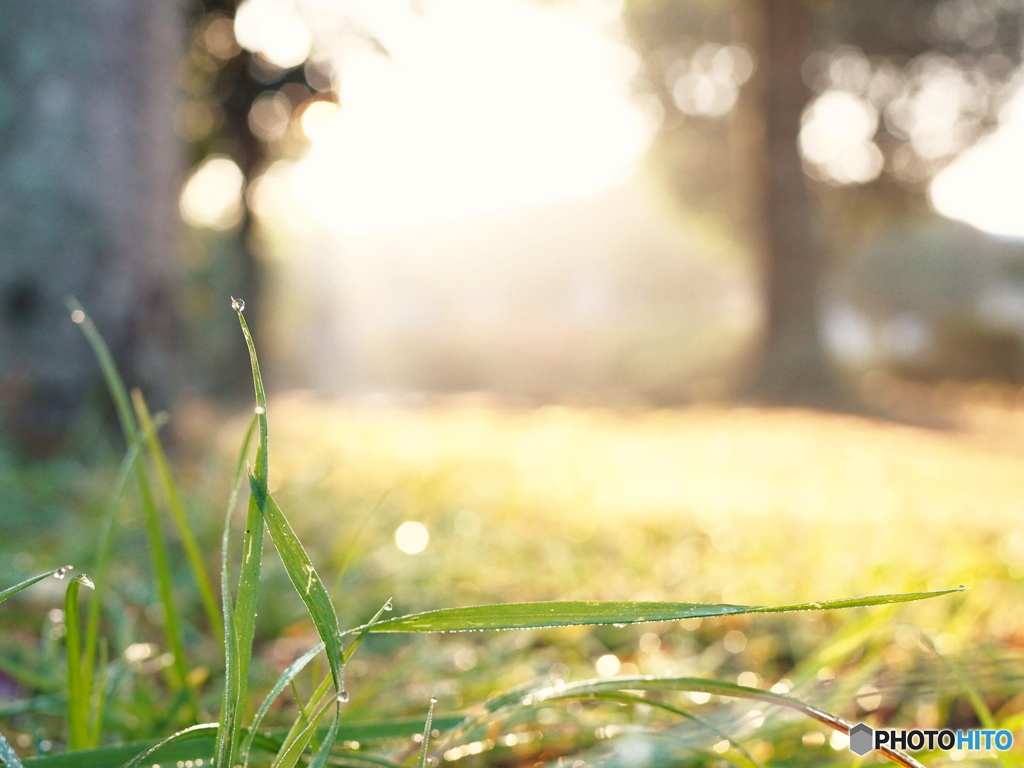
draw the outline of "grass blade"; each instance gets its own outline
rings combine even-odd
[[[236,720],[245,709],[258,601],[259,584],[262,566],[263,541],[265,528],[264,518],[254,497],[250,496],[248,507],[237,596],[233,608],[234,633],[234,672],[231,685],[236,699],[228,715]],[[244,301],[232,299],[232,307],[236,312],[249,353],[254,386],[259,437],[254,476],[266,493],[269,470],[268,455],[268,428],[266,398],[254,343],[243,315]],[[225,768],[236,765],[237,750],[240,745],[240,737],[237,725],[231,729],[227,761],[217,763],[217,768]]]
[[[539,602],[476,606],[436,610],[389,619],[376,624],[369,630],[375,632],[442,632],[554,627],[585,625],[627,624],[744,614],[825,610],[882,605],[932,598],[960,590],[959,589],[871,596],[777,606],[748,606],[725,604],[658,602],[607,602],[583,601]]]
[[[161,532],[151,486],[145,465],[141,462],[134,462],[135,474],[141,502],[157,590],[164,612],[164,633],[168,648],[174,659],[173,666],[176,685],[180,688],[187,686],[187,663],[180,621],[173,597],[173,581],[166,546]],[[112,398],[125,441],[129,448],[141,446],[141,438],[133,414],[126,388],[107,345],[92,320],[76,300],[70,297],[67,301],[72,321],[80,326],[97,360]],[[190,695],[190,702],[194,717],[198,717],[198,702],[193,690]]]
[[[82,649],[78,594],[82,584],[94,590],[93,582],[83,574],[71,580],[66,590],[64,608],[65,613],[67,664],[67,707],[68,745],[73,750],[89,747],[89,729],[91,690],[91,680],[87,680],[83,675],[82,660]]]
[[[433,721],[434,709],[437,702],[437,697],[431,697],[422,737],[422,745],[420,753],[418,768],[427,768],[427,764],[429,752],[429,743],[433,728]]]
[[[0,603],[23,590],[51,576],[62,578],[68,571],[73,570],[73,566],[66,565],[28,579],[4,590],[0,591]]]
[[[243,765],[247,764],[248,756],[255,736],[265,716],[276,699],[313,658],[323,651],[324,645],[320,643],[308,651],[286,668],[264,700],[255,715],[249,728],[249,732],[243,743],[239,753],[239,760]]]
[[[231,571],[230,566],[230,533],[238,496],[244,476],[245,461],[256,424],[254,415],[245,434],[239,454],[229,496],[222,535],[221,562],[221,593],[224,634],[225,683],[214,762],[216,767],[232,765],[229,761],[231,752],[236,739],[238,680],[239,661],[235,625],[235,613],[230,594]]]
[[[631,676],[587,681],[557,686],[536,692],[532,696],[532,704],[548,701],[580,698],[607,691],[636,690],[682,690],[709,693],[722,696],[755,700],[795,710],[837,731],[848,735],[851,725],[846,721],[789,696],[764,690],[721,681],[682,677],[670,678],[643,676]],[[917,760],[901,752],[883,747],[877,751],[892,761],[909,768],[924,768]]]
[[[9,768],[23,768],[23,765],[19,758],[5,738],[0,732],[0,760]]]
[[[132,393],[132,400],[148,452],[152,460],[164,491],[171,516],[179,532],[184,550],[191,567],[210,626],[216,635],[219,642],[223,643],[223,626],[220,614],[197,542],[186,517],[183,505],[154,426],[150,412],[141,392],[136,388]]]
[[[121,766],[124,768],[135,768],[142,765],[149,765],[152,761],[148,759],[162,749],[191,739],[203,738],[207,740],[216,733],[219,726],[213,722],[212,723],[198,724],[182,730],[146,749]]]
[[[343,695],[343,677],[344,655],[337,615],[326,589],[311,562],[306,552],[277,503],[266,491],[265,485],[250,473],[250,488],[252,495],[263,515],[269,532],[290,579],[303,601],[325,646],[326,653],[337,693]]]

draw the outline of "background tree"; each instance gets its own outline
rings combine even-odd
[[[0,34],[0,391],[0,410],[7,430],[23,444],[44,449],[60,436],[81,401],[82,392],[97,376],[94,362],[77,329],[68,322],[64,299],[73,294],[90,310],[131,381],[144,383],[158,397],[171,388],[175,324],[173,301],[177,255],[177,187],[180,176],[179,150],[172,128],[183,27],[182,4],[164,0],[65,3],[58,0],[17,0],[5,4]]]
[[[830,267],[874,228],[926,209],[924,194],[933,175],[995,125],[1000,107],[1006,102],[1020,56],[1020,4],[985,0],[876,0],[852,3],[820,3],[807,0],[739,0],[729,3],[680,0],[653,0],[627,4],[626,20],[645,62],[645,88],[658,98],[666,115],[656,149],[668,182],[689,208],[714,214],[757,254],[766,316],[762,338],[751,357],[746,393],[767,402],[827,406],[848,404],[827,361],[818,326],[822,282]]]

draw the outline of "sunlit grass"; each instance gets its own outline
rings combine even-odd
[[[419,608],[453,595],[464,602],[499,595],[528,599],[697,599],[744,603],[965,584],[974,590],[963,601],[970,619],[963,639],[1008,636],[1024,626],[1020,613],[1002,608],[1021,598],[1024,573],[1024,451],[992,445],[974,436],[811,412],[699,408],[675,411],[618,412],[557,407],[521,410],[454,404],[416,409],[338,405],[297,396],[278,399],[276,493],[302,509],[296,524],[343,556],[352,524],[336,517],[337,509],[372,509],[387,492],[363,533],[368,575],[410,586],[429,574],[428,589],[412,588]],[[422,522],[431,534],[422,555],[404,555],[394,543],[393,532],[406,521]]]

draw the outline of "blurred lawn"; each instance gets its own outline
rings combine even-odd
[[[412,638],[372,636],[350,666],[351,711],[360,716],[421,712],[429,695],[440,695],[447,711],[485,699],[493,691],[540,680],[571,679],[610,673],[693,674],[768,686],[784,678],[798,696],[854,719],[875,716],[921,727],[977,723],[961,682],[919,639],[922,631],[973,679],[1002,722],[1014,723],[1024,711],[1024,514],[1024,416],[1014,407],[975,406],[955,411],[957,429],[939,430],[809,411],[698,407],[665,411],[554,407],[519,409],[465,399],[422,407],[324,402],[298,393],[270,400],[271,488],[335,595],[344,628],[364,621],[391,596],[397,613],[487,602],[557,599],[649,600],[778,603],[967,585],[964,593],[913,604],[821,614],[746,617],[652,625]],[[186,440],[185,491],[215,572],[223,501],[245,419],[219,420],[199,405],[177,418]],[[262,675],[272,675],[314,642],[305,614],[275,557],[265,564],[266,596],[260,610]],[[145,633],[148,582],[124,572],[118,579],[111,616],[127,644]],[[87,559],[96,503],[78,516],[79,529],[68,527],[55,549]],[[128,513],[117,544],[126,564],[147,562],[137,513]],[[424,552],[409,555],[397,547],[395,532],[408,520],[423,524],[431,536]],[[0,550],[31,551],[31,536],[1,542]],[[73,474],[83,498],[96,494],[95,481]],[[216,649],[192,633],[192,645],[215,659]],[[195,602],[182,566],[181,597]],[[802,746],[829,750],[825,737]]]
[[[981,432],[943,432],[863,419],[801,411],[693,408],[688,410],[619,412],[558,407],[518,410],[458,404],[419,409],[358,408],[294,396],[272,401],[272,485],[305,540],[331,553],[337,565],[351,546],[361,553],[363,589],[377,580],[386,581],[400,605],[419,609],[469,601],[570,598],[703,600],[742,603],[785,602],[877,592],[970,586],[962,599],[984,620],[970,624],[972,636],[1005,638],[1023,630],[1024,615],[1009,609],[1024,596],[1024,445],[995,444]],[[408,519],[426,525],[431,543],[421,555],[402,554],[392,538],[397,526]]]

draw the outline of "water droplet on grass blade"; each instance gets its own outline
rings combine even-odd
[[[244,311],[245,307],[245,303],[244,300],[231,297],[231,306],[235,311],[240,312]]]
[[[55,579],[61,580],[65,578],[68,572],[74,569],[74,565],[66,565],[56,570],[53,575]]]
[[[84,311],[77,309],[71,312],[71,319],[73,323],[78,324],[83,323],[86,317]]]
[[[349,693],[345,690],[343,690],[338,693],[337,698],[338,703],[347,703],[350,698]]]
[[[79,582],[86,587],[90,589],[95,590],[95,585],[91,578],[85,574],[81,574],[75,579]]]
[[[254,412],[258,415],[262,415],[266,413],[266,409],[262,406],[256,406],[254,410]]]
[[[613,627],[619,628],[623,628],[627,626],[627,624],[625,623],[613,623]]]
[[[438,702],[438,698],[436,696],[432,696],[430,699],[430,704],[433,705],[437,703]]]
[[[391,599],[388,599],[388,600],[383,607],[385,611],[392,611],[393,609],[393,604]]]

